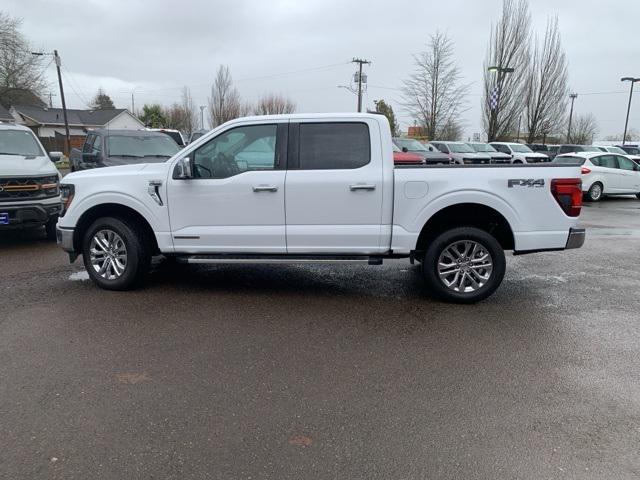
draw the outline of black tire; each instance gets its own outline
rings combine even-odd
[[[133,222],[124,219],[112,217],[103,217],[96,220],[84,233],[82,243],[83,262],[90,277],[95,284],[104,289],[111,290],[130,290],[141,284],[149,270],[151,261],[151,252],[149,240],[143,229]],[[91,262],[90,250],[93,238],[99,231],[114,232],[119,236],[125,246],[126,261],[122,273],[116,278],[105,278],[95,269]]]
[[[58,219],[58,215],[53,215],[55,216],[50,217],[46,224],[45,225],[46,239],[50,241],[56,241],[56,226]]]
[[[602,183],[598,182],[594,182],[589,189],[586,195],[587,199],[592,202],[597,202],[601,200],[603,196],[603,191],[604,189]]]
[[[422,265],[424,278],[431,289],[437,296],[446,301],[466,304],[478,302],[490,296],[499,286],[504,278],[506,263],[503,249],[497,240],[492,235],[485,231],[474,227],[459,227],[444,232],[437,236],[429,245],[425,252]],[[454,287],[447,286],[440,276],[438,267],[441,255],[446,255],[445,250],[452,248],[465,240],[479,245],[477,252],[479,256],[483,251],[489,254],[492,266],[487,278],[480,286],[471,291],[456,291]],[[475,270],[470,269],[469,266],[474,264],[473,258],[463,256],[463,264],[457,268],[467,268],[474,276],[467,274],[466,279],[464,273],[462,279],[462,288],[466,290],[467,279],[474,279],[469,281],[476,281],[480,278]],[[475,263],[480,272],[487,275],[487,270],[480,268],[480,263]],[[474,288],[470,284],[467,288]],[[481,258],[477,256],[476,262]]]

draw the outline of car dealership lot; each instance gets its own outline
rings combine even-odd
[[[5,235],[0,241],[0,382],[0,478],[610,478],[634,478],[640,474],[637,451],[640,438],[640,260],[640,201],[628,196],[586,205],[581,216],[588,238],[582,250],[510,258],[503,288],[483,303],[467,306],[439,303],[426,296],[416,268],[392,260],[381,266],[226,266],[199,268],[157,265],[145,289],[125,293],[101,291],[85,279],[80,260],[70,266],[61,250],[40,238],[41,232]]]

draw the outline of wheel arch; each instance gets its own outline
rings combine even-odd
[[[77,221],[74,231],[73,243],[75,252],[81,252],[82,248],[82,239],[86,231],[95,220],[102,217],[112,217],[121,219],[127,221],[133,221],[143,229],[150,244],[151,250],[156,255],[159,251],[158,242],[153,229],[145,217],[132,207],[116,203],[104,203],[95,205],[84,212]]]
[[[428,219],[420,231],[416,244],[415,251],[424,251],[432,240],[444,231],[461,226],[469,226],[481,229],[494,236],[498,241],[504,250],[512,250],[516,247],[512,228],[504,215],[494,208],[480,203],[467,202],[450,205],[439,210]]]

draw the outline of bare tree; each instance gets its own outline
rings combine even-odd
[[[23,96],[25,91],[31,92],[36,95],[41,95],[47,84],[43,77],[42,56],[31,55],[28,42],[19,30],[20,21],[0,11],[0,102],[8,106]]]
[[[598,132],[598,127],[596,119],[593,114],[589,113],[584,115],[574,116],[572,123],[571,134],[571,138],[567,140],[568,143],[579,144],[591,144],[595,136]]]
[[[402,90],[403,98],[403,103],[414,119],[424,128],[426,136],[430,139],[445,139],[445,135],[449,133],[451,126],[460,126],[460,115],[466,104],[465,97],[468,93],[469,86],[461,83],[461,73],[453,58],[453,43],[443,32],[436,32],[428,41],[426,50],[414,56],[414,71],[404,83]]]
[[[208,100],[208,111],[210,124],[212,128],[216,127],[228,121],[248,114],[250,107],[242,102],[241,98],[238,91],[233,85],[232,78],[228,66],[221,65],[218,70],[217,74],[211,89],[211,96]]]
[[[185,86],[182,91],[181,99],[180,103],[173,103],[170,107],[161,109],[165,120],[165,127],[179,130],[189,136],[197,128],[198,122],[197,114],[189,88]]]
[[[483,124],[489,141],[507,137],[513,130],[521,113],[523,85],[527,76],[527,66],[529,62],[530,48],[530,15],[527,0],[504,0],[501,17],[497,23],[492,26],[489,45],[484,65]],[[492,102],[492,93],[496,100]]]
[[[625,141],[635,141],[640,140],[640,133],[635,128],[629,127],[626,134]],[[604,138],[604,140],[609,141],[622,141],[622,134],[620,133],[615,135],[610,135]]]
[[[296,109],[296,104],[291,100],[281,95],[275,94],[267,94],[258,101],[253,110],[255,115],[283,114],[294,113]]]
[[[564,115],[566,110],[568,89],[567,84],[567,62],[564,50],[562,48],[557,18],[548,19],[544,39],[541,46],[536,44],[529,66],[525,83],[524,92],[525,115],[528,132],[527,143],[533,143],[536,139],[559,129],[564,123]]]

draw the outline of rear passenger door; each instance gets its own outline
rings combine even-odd
[[[378,123],[366,119],[356,121],[340,122],[307,122],[291,123],[289,130],[288,168],[285,183],[286,237],[288,253],[311,254],[372,254],[388,250],[381,242],[383,190],[383,164]]]

